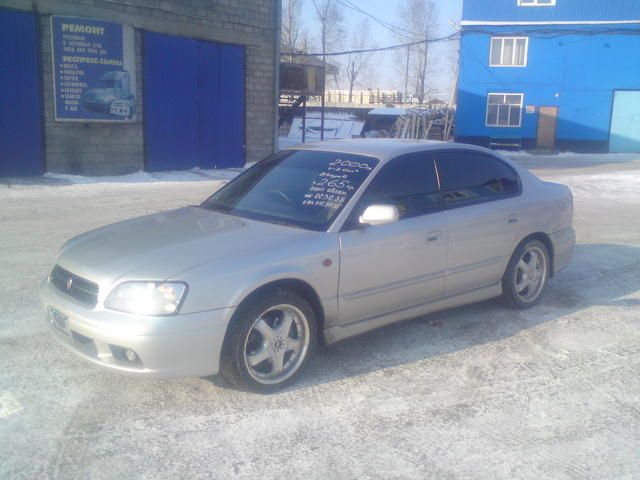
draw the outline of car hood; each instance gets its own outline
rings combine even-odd
[[[176,210],[150,215],[106,226],[71,239],[61,250],[57,262],[63,268],[102,285],[109,285],[118,280],[162,280],[175,277],[180,273],[205,263],[226,261],[235,257],[243,259],[266,249],[282,248],[299,238],[315,233],[304,230],[231,216],[196,207],[187,207]]]

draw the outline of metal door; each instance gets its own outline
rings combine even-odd
[[[145,141],[146,169],[151,171],[199,168],[218,168],[241,167],[245,162],[244,126],[245,122],[244,48],[160,34],[145,32],[144,41],[144,69]]]
[[[190,169],[197,165],[199,155],[198,148],[196,96],[197,52],[195,40],[147,32],[144,33],[144,125],[146,170],[153,171]]]
[[[41,86],[38,63],[39,57],[37,19],[34,14],[0,9],[0,177],[42,175],[44,163],[41,94]]]
[[[537,147],[543,149],[551,149],[555,148],[556,140],[556,134],[558,111],[558,107],[540,107],[539,109]]]
[[[218,127],[215,131],[216,139],[216,168],[242,167],[245,163],[245,67],[245,54],[244,47],[221,44],[219,48],[219,68],[220,76],[219,80],[220,90],[219,103],[217,115],[218,121]]]
[[[616,91],[614,94],[614,101],[610,135],[610,151],[614,153],[631,153],[640,152],[640,91]]]

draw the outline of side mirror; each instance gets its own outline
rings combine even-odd
[[[390,205],[371,205],[367,207],[362,215],[359,219],[359,223],[362,224],[375,226],[376,225],[382,225],[395,222],[399,220],[399,212],[396,206]]]

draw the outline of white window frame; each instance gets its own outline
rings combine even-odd
[[[498,92],[488,92],[486,99],[486,107],[485,126],[492,128],[521,128],[522,124],[522,120],[524,103],[524,93],[506,92],[508,93]],[[509,125],[511,118],[511,108],[509,108],[509,115],[507,125],[497,125],[489,124],[489,118],[488,120],[489,110],[489,100],[491,95],[513,96],[518,95],[520,98],[520,115],[518,121],[518,125]],[[514,106],[517,104],[509,104],[509,106]]]
[[[556,1],[558,0],[551,0],[551,3],[539,3],[539,0],[518,0],[518,1],[517,5],[523,7],[549,7],[556,6]]]
[[[523,68],[527,67],[528,63],[528,57],[529,37],[491,37],[490,41],[489,64],[491,67],[506,68]],[[493,48],[494,40],[501,40],[501,57],[500,61],[503,62],[504,52],[504,44],[505,40],[514,40],[514,46],[512,54],[512,65],[502,64],[492,64],[493,52]],[[524,64],[520,65],[513,64],[517,51],[516,46],[517,40],[522,40],[525,39],[525,45]]]

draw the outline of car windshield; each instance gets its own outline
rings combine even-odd
[[[321,151],[294,150],[280,152],[269,157],[253,166],[230,182],[204,202],[201,206],[207,209],[224,212],[243,217],[319,231],[325,231],[337,215],[368,176],[379,161],[375,158],[358,155]]]

